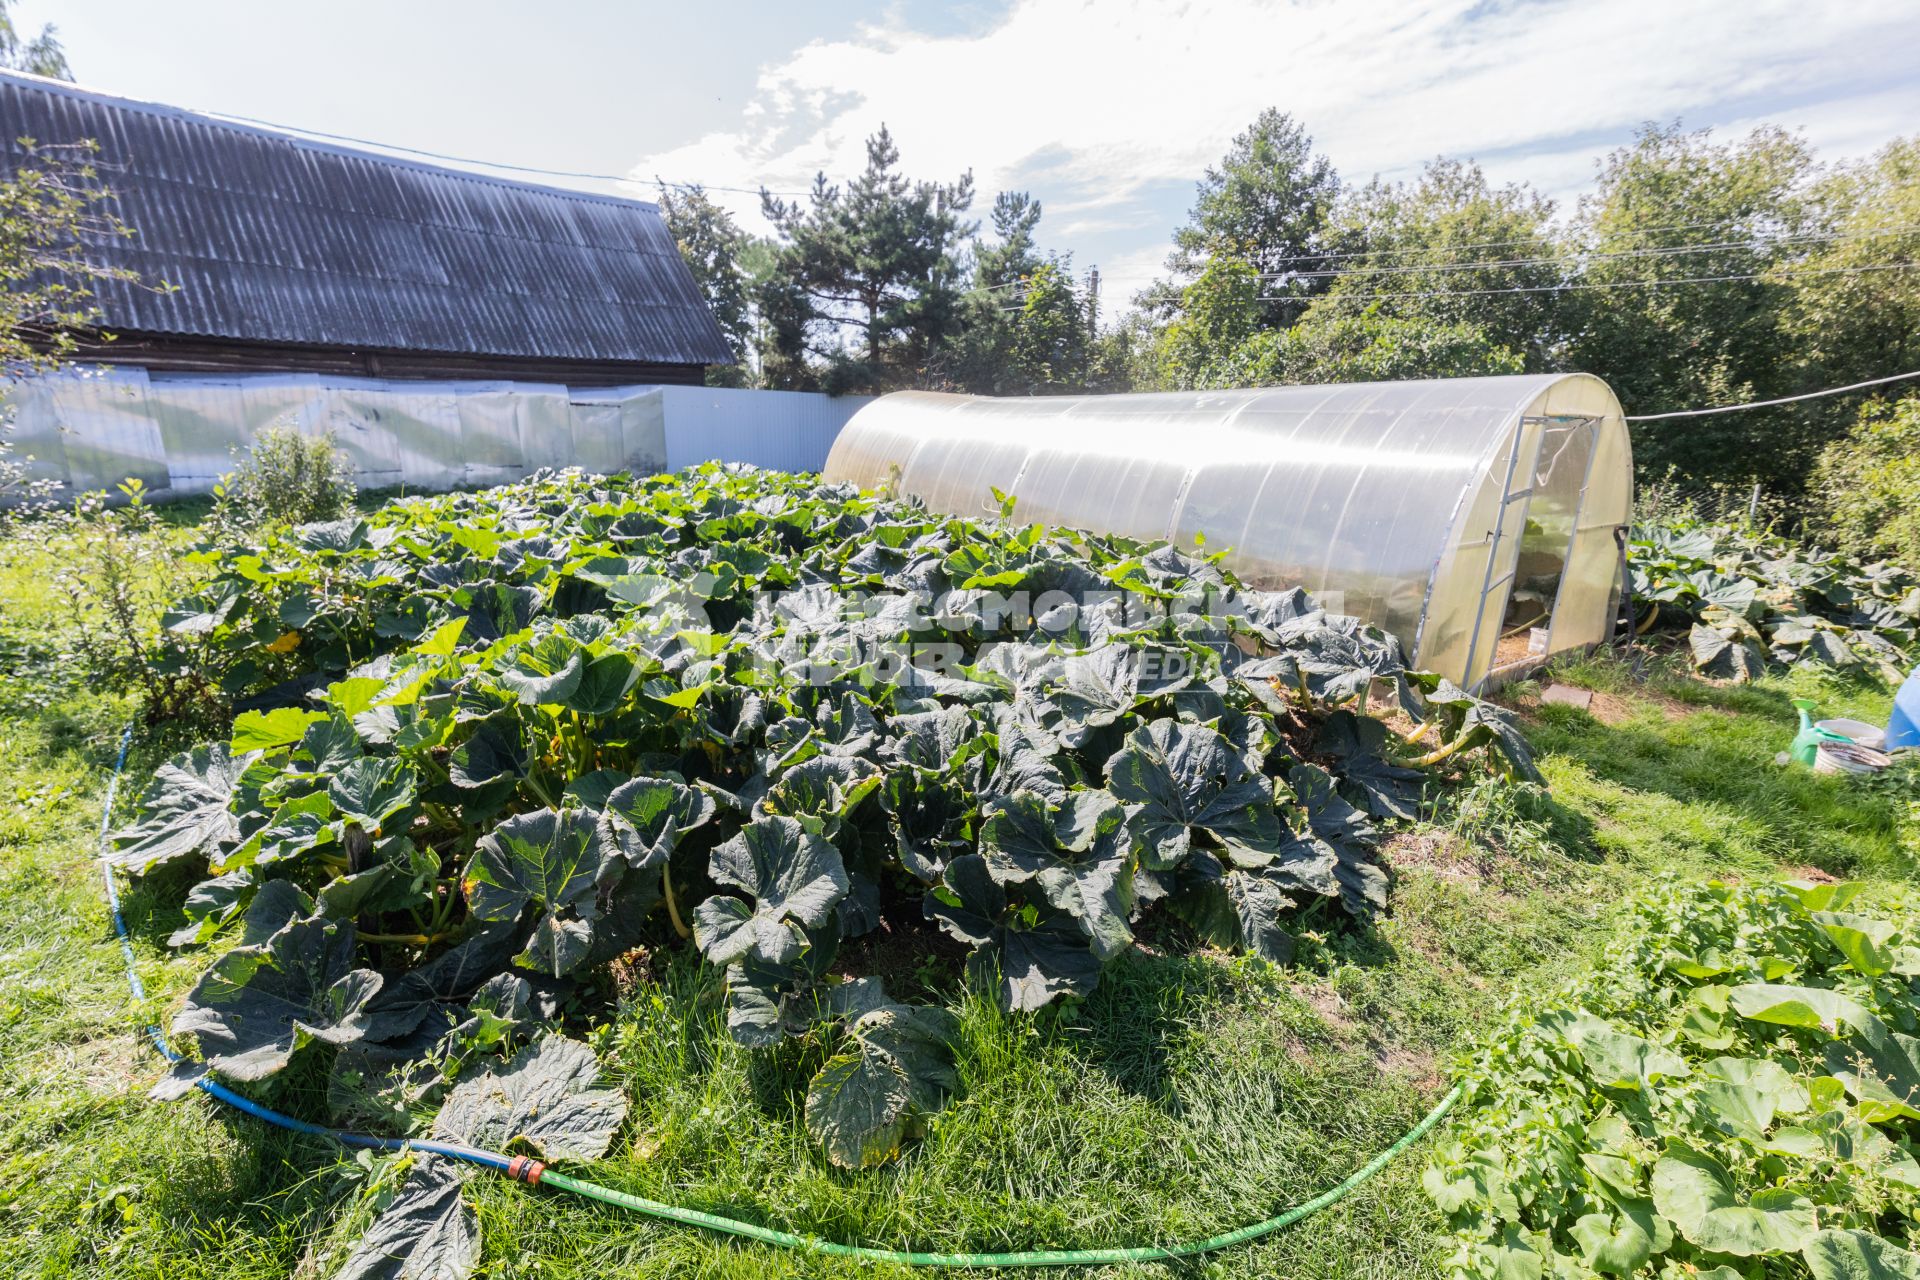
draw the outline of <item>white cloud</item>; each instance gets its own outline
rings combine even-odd
[[[1094,235],[1117,287],[1106,290],[1115,305],[1138,284],[1119,280],[1153,268],[1195,180],[1260,109],[1275,105],[1296,115],[1348,179],[1406,177],[1434,155],[1478,156],[1498,180],[1527,180],[1562,198],[1590,180],[1593,160],[1643,121],[1683,117],[1690,126],[1779,122],[1842,154],[1869,150],[1920,117],[1920,83],[1909,62],[1920,19],[1910,0],[1609,0],[1446,0],[1394,5],[1338,0],[1256,3],[1219,0],[1016,0],[1002,22],[978,34],[934,37],[895,23],[862,28],[852,39],[813,42],[761,71],[755,94],[736,125],[639,160],[634,177],[695,175],[714,185],[803,189],[817,170],[839,179],[864,166],[863,138],[886,122],[913,176],[948,178],[971,166],[985,199],[1001,188],[1029,188],[1050,208],[1042,239],[1067,249]],[[751,225],[762,225],[752,196],[726,197]]]

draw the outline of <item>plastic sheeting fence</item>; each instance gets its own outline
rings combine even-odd
[[[940,511],[978,516],[998,507],[993,489],[1015,496],[1020,518],[1100,531],[1228,550],[1227,565],[1262,588],[1305,586],[1332,608],[1362,617],[1401,638],[1417,664],[1469,685],[1539,655],[1598,642],[1607,636],[1620,583],[1616,530],[1631,519],[1631,449],[1618,403],[1603,381],[1587,375],[1544,375],[1129,395],[1000,399],[908,392],[883,397],[854,417],[834,445],[825,470],[827,479],[892,486]]]
[[[133,477],[157,500],[208,493],[261,429],[286,424],[313,436],[330,430],[363,489],[447,490],[508,482],[543,468],[577,466],[596,472],[660,472],[715,458],[792,471],[819,471],[839,430],[871,398],[676,386],[580,388],[517,382],[363,380],[300,374],[218,375],[152,374],[139,368],[108,367],[24,380],[0,390],[20,454],[32,456],[31,476],[56,480],[69,494],[112,489]]]

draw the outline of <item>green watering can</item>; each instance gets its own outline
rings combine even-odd
[[[1850,743],[1850,738],[1819,728],[1812,721],[1811,714],[1817,707],[1817,702],[1811,699],[1796,698],[1791,702],[1799,714],[1799,728],[1789,748],[1789,754],[1794,761],[1812,768],[1820,745],[1832,743]]]

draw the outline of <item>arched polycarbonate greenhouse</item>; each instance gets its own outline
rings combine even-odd
[[[1329,608],[1356,615],[1401,637],[1414,663],[1470,686],[1527,658],[1606,640],[1617,606],[1621,572],[1617,531],[1629,522],[1632,491],[1630,444],[1618,401],[1598,377],[1571,374],[1078,397],[990,398],[921,392],[888,394],[854,415],[831,449],[825,476],[918,496],[937,511],[975,516],[997,509],[992,489],[1015,496],[1020,518],[1193,546],[1197,534],[1242,577],[1260,588],[1306,586]]]

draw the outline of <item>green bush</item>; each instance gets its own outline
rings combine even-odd
[[[1860,556],[1883,557],[1909,564],[1920,564],[1920,396],[1911,396],[1891,406],[1876,405],[1865,412],[1847,437],[1829,444],[1822,453],[1811,482],[1823,531],[1844,549]]]
[[[337,448],[331,431],[309,438],[290,426],[271,426],[259,433],[235,471],[225,476],[216,488],[212,524],[219,533],[234,534],[255,532],[277,524],[296,525],[339,519],[351,511],[356,495],[351,466]]]
[[[147,490],[136,477],[118,486],[118,499],[101,490],[79,496],[69,512],[46,511],[23,529],[23,535],[37,539],[58,565],[51,584],[65,602],[69,623],[66,638],[79,674],[97,689],[140,693],[149,720],[200,723],[218,707],[191,658],[200,645],[200,637],[174,633],[169,606],[191,589],[200,572],[175,554],[165,522],[146,500]]]
[[[1913,1154],[1920,1121],[1920,1042],[1913,979],[1920,971],[1920,931],[1902,903],[1883,916],[1848,911],[1856,885],[1659,885],[1632,905],[1628,929],[1594,973],[1546,997],[1522,997],[1504,1023],[1463,1065],[1464,1105],[1423,1181],[1455,1231],[1454,1273],[1474,1277],[1696,1276],[1727,1280],[1762,1276],[1920,1276],[1920,1256],[1907,1252],[1920,1209],[1920,1166]]]

